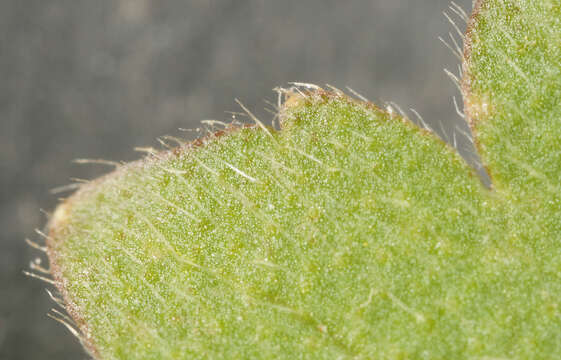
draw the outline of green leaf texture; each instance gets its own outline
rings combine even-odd
[[[560,91],[561,4],[557,1],[486,1],[478,4],[467,34],[463,86],[467,112],[483,159],[493,179],[493,189],[484,188],[474,172],[452,148],[402,117],[338,93],[316,90],[303,93],[288,92],[279,115],[282,129],[278,132],[260,125],[231,129],[121,167],[116,171],[86,185],[59,206],[49,224],[48,251],[54,278],[86,348],[95,358],[106,359],[436,359],[555,358],[561,355],[561,235],[560,201],[561,147]]]

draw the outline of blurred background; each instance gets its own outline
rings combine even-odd
[[[230,111],[241,111],[233,99],[238,98],[265,122],[272,119],[266,100],[277,102],[274,87],[297,81],[332,85],[343,90],[347,85],[379,105],[392,100],[406,110],[414,107],[437,132],[451,134],[455,128],[467,129],[454,107],[452,96],[460,98],[456,87],[443,72],[444,67],[457,72],[458,59],[438,40],[438,36],[446,37],[453,28],[443,14],[450,4],[449,0],[139,0],[1,0],[0,8],[0,359],[82,359],[87,358],[77,340],[60,324],[48,318],[45,313],[54,305],[45,291],[45,284],[22,274],[30,261],[43,255],[25,244],[24,238],[43,241],[33,230],[45,226],[46,217],[41,210],[52,211],[62,194],[53,194],[49,190],[71,183],[73,178],[90,179],[111,169],[97,165],[77,165],[72,159],[85,158],[129,161],[142,156],[132,149],[138,146],[158,146],[157,136],[171,135],[193,138],[196,134],[177,129],[198,127],[203,119],[231,120]],[[471,158],[468,143],[458,134],[464,154]],[[456,0],[469,14],[472,0]],[[466,25],[458,21],[461,31]]]

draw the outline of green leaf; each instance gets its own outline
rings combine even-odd
[[[490,172],[495,187],[506,196],[529,200],[534,195],[540,196],[540,208],[548,208],[541,200],[560,193],[561,155],[559,144],[561,137],[561,3],[557,0],[522,1],[506,0],[479,1],[468,31],[464,64],[465,77],[463,87],[467,113],[483,159]]]
[[[436,137],[395,114],[338,93],[316,90],[303,93],[288,92],[280,113],[282,131],[257,126],[226,130],[208,138],[119,167],[116,171],[86,185],[59,206],[49,224],[48,251],[55,282],[80,333],[80,339],[95,358],[110,359],[237,358],[342,358],[387,359],[550,358],[561,355],[561,322],[558,304],[561,293],[561,265],[559,180],[561,175],[558,90],[561,82],[557,52],[561,42],[558,1],[487,1],[479,4],[468,33],[464,85],[466,109],[493,181],[493,190],[485,188],[459,155]]]

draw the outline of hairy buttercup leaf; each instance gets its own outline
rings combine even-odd
[[[119,167],[115,172],[87,184],[59,206],[49,224],[48,251],[54,279],[84,345],[96,359],[245,358],[429,358],[433,359],[488,358],[554,358],[561,354],[561,321],[558,304],[561,293],[561,208],[559,185],[561,166],[560,69],[561,5],[558,1],[490,0],[478,3],[467,33],[463,85],[466,108],[483,160],[493,180],[492,190],[483,186],[475,174],[450,146],[400,116],[336,92],[287,90],[279,115],[282,128],[279,132],[261,125],[227,129],[204,139]]]

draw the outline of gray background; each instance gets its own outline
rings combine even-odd
[[[224,111],[240,111],[233,98],[238,98],[265,121],[270,120],[264,100],[276,100],[271,88],[294,80],[342,87],[349,86],[375,102],[394,101],[406,109],[413,107],[435,128],[440,122],[449,132],[462,121],[455,112],[451,96],[459,94],[442,69],[456,69],[458,61],[436,38],[447,34],[452,28],[441,12],[449,7],[449,0],[230,0],[83,0],[1,0],[0,9],[0,359],[79,359],[85,356],[78,343],[61,325],[45,316],[53,305],[44,290],[45,284],[21,274],[31,260],[40,254],[24,244],[24,237],[42,241],[33,231],[44,226],[45,218],[40,209],[52,210],[58,200],[49,189],[70,183],[73,177],[89,179],[110,169],[104,167],[76,165],[72,160],[78,158],[100,158],[117,161],[137,159],[134,146],[157,146],[156,137],[167,134],[194,137],[192,133],[178,132],[178,128],[195,128],[202,119],[228,120],[231,116]],[[472,0],[456,0],[468,12]]]

